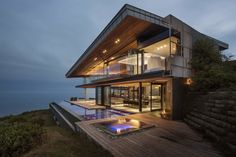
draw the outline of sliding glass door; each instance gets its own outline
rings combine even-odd
[[[110,92],[111,94],[110,90],[110,86],[106,86],[103,88],[104,92],[104,105],[108,107],[111,107],[111,96]]]
[[[156,110],[162,110],[163,106],[163,93],[164,95],[163,89],[163,85],[155,83],[151,83],[151,98],[150,102],[151,100],[150,105],[151,111]]]
[[[96,87],[96,104],[98,105],[102,105],[102,87]]]

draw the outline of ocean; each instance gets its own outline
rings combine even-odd
[[[9,115],[13,115],[28,111],[36,110],[41,109],[45,109],[49,108],[49,103],[54,102],[60,102],[64,100],[68,100],[71,97],[83,97],[83,92],[82,90],[78,90],[78,92],[54,91],[46,91],[38,92],[34,91],[28,92],[0,92],[0,117]]]

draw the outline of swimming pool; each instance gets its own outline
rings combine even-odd
[[[124,112],[120,111],[111,109],[87,109],[82,107],[78,105],[73,104],[66,101],[63,101],[57,104],[66,110],[70,113],[75,116],[81,120],[91,120],[96,119],[111,118],[115,117],[128,115],[132,113]]]
[[[112,120],[103,122],[95,123],[94,126],[107,133],[114,136],[124,135],[125,134],[137,131],[142,129],[154,127],[154,125],[151,125],[135,119],[127,118],[122,118],[122,117],[115,120]]]

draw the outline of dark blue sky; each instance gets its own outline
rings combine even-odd
[[[236,14],[236,0],[230,0],[225,1],[219,0],[201,0],[197,1],[183,0],[134,0],[130,1],[120,0],[49,0],[0,0],[0,93],[23,92],[36,92],[53,91],[76,92],[73,86],[79,84],[79,79],[65,79],[65,73],[84,51],[118,11],[126,2],[133,5],[149,11],[161,16],[165,16],[172,14],[199,31],[216,38],[229,43],[230,47],[227,53],[236,55],[236,47],[235,43],[236,35],[236,21],[234,18]]]

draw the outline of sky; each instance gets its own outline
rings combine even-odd
[[[127,3],[151,12],[160,16],[164,17],[171,14],[185,22],[197,30],[203,33],[223,41],[229,44],[229,48],[225,53],[236,56],[236,21],[234,18],[236,14],[236,0],[230,0],[225,1],[219,0],[127,0],[34,0],[0,0],[0,93],[8,94],[27,92],[50,92],[54,93],[59,92],[75,93],[79,91],[73,87],[81,83],[80,79],[66,79],[65,74],[73,64],[121,8],[125,4]]]

